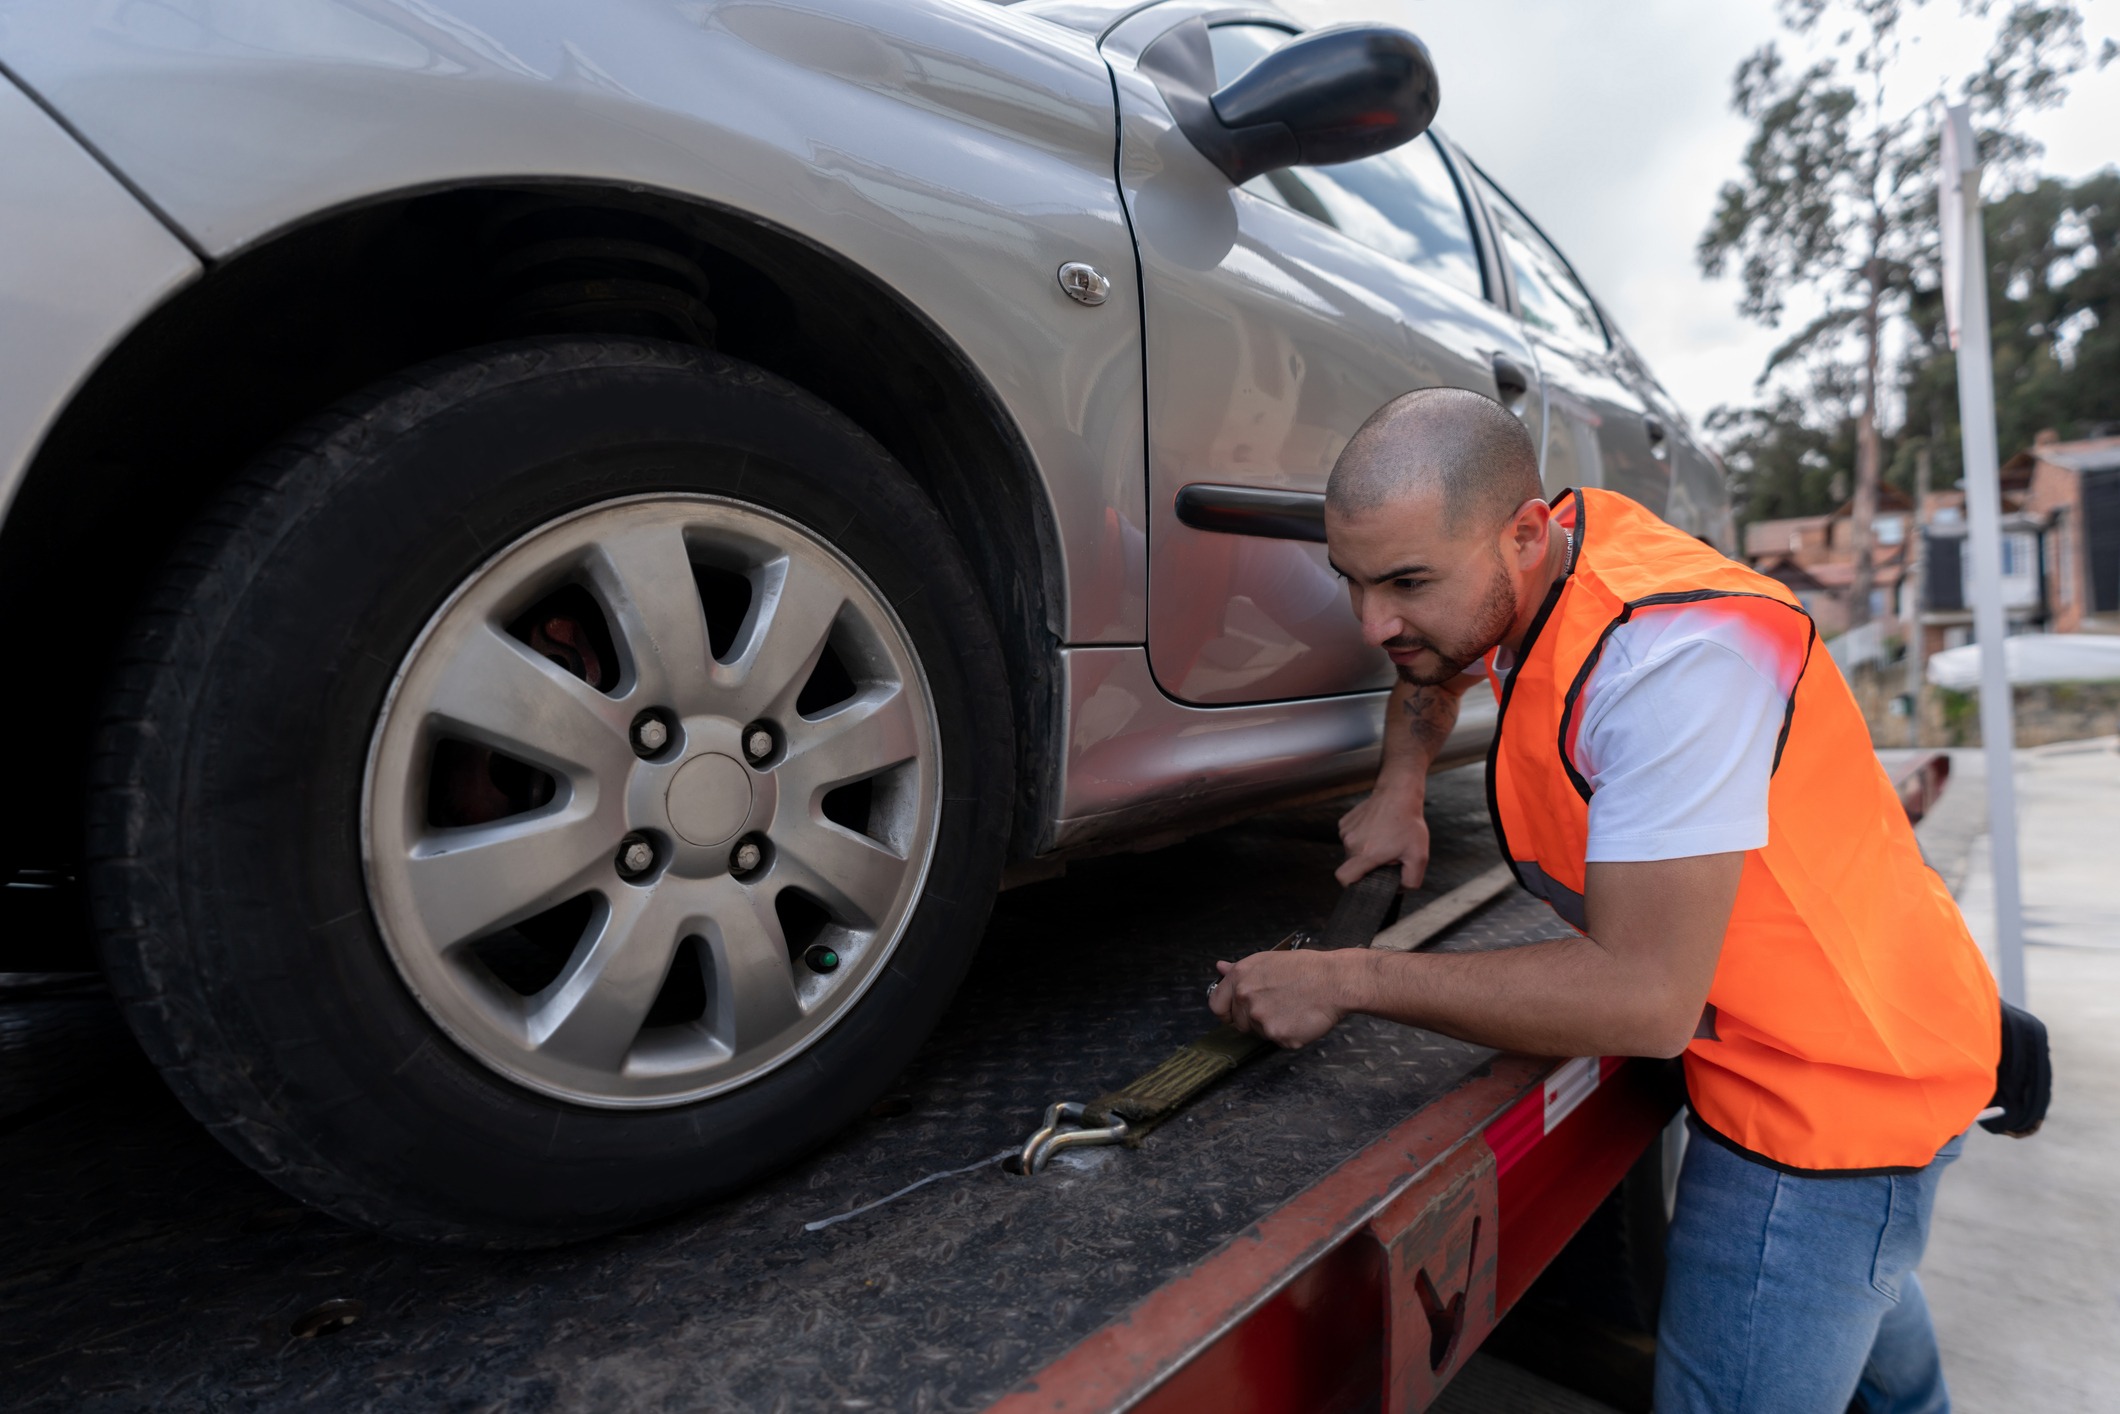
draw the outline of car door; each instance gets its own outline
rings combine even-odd
[[[1630,379],[1599,310],[1561,253],[1515,203],[1469,161],[1466,167],[1491,219],[1526,333],[1534,349],[1546,395],[1543,474],[1549,494],[1568,487],[1594,486],[1621,492],[1660,515],[1666,512],[1670,483],[1670,427],[1650,408]]]
[[[1322,493],[1332,464],[1349,437],[1379,405],[1412,388],[1450,384],[1496,395],[1498,366],[1514,403],[1536,427],[1542,414],[1531,346],[1502,303],[1499,271],[1479,242],[1461,181],[1443,147],[1429,136],[1362,163],[1286,171],[1235,188],[1180,133],[1154,83],[1158,42],[1211,47],[1219,85],[1292,36],[1292,29],[1252,22],[1211,25],[1195,5],[1156,6],[1119,26],[1105,42],[1118,86],[1122,128],[1119,174],[1141,261],[1148,416],[1150,557],[1149,658],[1160,687],[1184,702],[1226,705],[1381,688],[1392,679],[1388,660],[1365,644],[1321,544]]]
[[[1664,519],[1730,555],[1736,552],[1735,526],[1726,477],[1717,459],[1704,447],[1673,398],[1656,379],[1640,355],[1613,325],[1608,313],[1604,321],[1611,331],[1624,374],[1641,396],[1648,409],[1663,421],[1669,439],[1663,450],[1672,470]]]

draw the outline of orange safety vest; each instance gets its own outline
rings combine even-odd
[[[1503,850],[1524,886],[1582,929],[1590,787],[1572,761],[1577,700],[1611,631],[1643,609],[1720,599],[1799,663],[1769,790],[1769,843],[1748,853],[1699,1033],[1683,1054],[1687,1092],[1695,1117],[1721,1142],[1780,1168],[1807,1173],[1901,1171],[1922,1167],[1988,1103],[1995,1089],[2001,1025],[1996,984],[1943,881],[1927,865],[1845,680],[1817,643],[1812,621],[1783,585],[1725,557],[1616,493],[1591,488],[1555,498],[1555,519],[1574,532],[1573,564],[1549,594],[1499,692],[1500,714],[1488,765],[1490,806]]]

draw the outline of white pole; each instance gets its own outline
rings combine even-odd
[[[2024,1005],[2025,979],[2013,761],[2013,704],[2004,646],[2006,624],[2001,598],[2000,492],[1983,232],[1978,191],[1980,168],[1967,105],[1951,105],[1947,107],[1940,186],[1946,257],[1945,289],[1957,366],[1976,636],[1981,652],[1980,712],[1986,761],[2000,990],[2005,1000]]]
[[[1917,449],[1913,508],[1902,554],[1906,567],[1902,597],[1911,605],[1905,617],[1906,694],[1908,703],[1908,747],[1919,747],[1925,697],[1927,565],[1926,556],[1927,515],[1926,502],[1931,483],[1932,447],[1926,442]]]

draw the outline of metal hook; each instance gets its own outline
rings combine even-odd
[[[1102,1127],[1082,1127],[1062,1132],[1062,1124],[1082,1125],[1087,1107],[1083,1102],[1057,1102],[1047,1108],[1042,1125],[1025,1143],[1019,1157],[1020,1171],[1028,1176],[1041,1172],[1054,1154],[1065,1148],[1102,1146],[1122,1143],[1131,1128],[1125,1119],[1113,1115],[1109,1124]]]

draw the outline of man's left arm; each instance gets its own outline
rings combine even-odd
[[[1325,1034],[1346,1014],[1360,1012],[1500,1049],[1543,1056],[1615,1055],[1676,1056],[1697,1031],[1736,898],[1745,853],[1732,852],[1664,860],[1588,864],[1585,894],[1587,934],[1479,953],[1275,952],[1218,964],[1224,975],[1210,999],[1216,1015],[1285,1046],[1302,1046]]]

